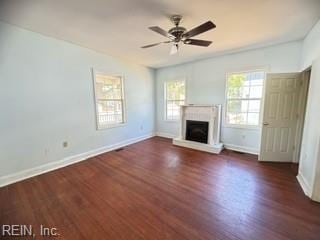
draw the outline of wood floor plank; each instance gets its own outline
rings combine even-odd
[[[39,236],[39,225],[58,227],[59,234],[58,239],[150,239],[169,240],[178,239],[257,240],[265,239],[286,240],[319,240],[320,232],[320,204],[310,201],[303,193],[295,177],[297,168],[291,164],[259,163],[256,156],[226,151],[218,155],[211,154],[174,146],[169,139],[156,137],[126,147],[121,151],[105,153],[85,161],[4,187],[0,189],[0,224],[32,224]],[[3,235],[0,239],[13,239]]]

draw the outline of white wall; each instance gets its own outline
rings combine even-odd
[[[315,189],[320,189],[320,170],[316,174],[317,165],[319,169],[320,169],[320,154],[319,150],[320,140],[320,94],[319,96],[320,88],[320,20],[314,27],[303,41],[301,69],[304,69],[312,65],[312,68],[310,81],[305,123],[303,135],[300,159],[299,174],[298,178],[300,182],[309,196],[320,201],[320,191]]]
[[[234,54],[221,56],[170,67],[163,68],[156,70],[157,116],[157,132],[169,135],[177,135],[178,131],[178,122],[168,122],[164,121],[164,82],[171,79],[186,78],[187,82],[187,103],[212,104],[225,104],[225,95],[226,73],[232,71],[238,71],[258,68],[259,67],[267,67],[268,71],[273,73],[280,72],[296,72],[300,70],[301,46],[301,41],[288,43]],[[222,126],[222,140],[225,144],[232,145],[254,152],[258,152],[260,140],[260,129],[256,130],[230,128]]]
[[[0,22],[0,154],[0,178],[24,170],[50,163],[95,149],[150,134],[154,131],[154,71],[148,68],[127,63],[106,55],[62,41],[54,39]],[[125,92],[127,107],[127,124],[123,127],[97,131],[95,123],[95,113],[91,67],[112,74],[122,74],[125,78]],[[68,141],[69,147],[63,148],[62,141]]]
[[[317,23],[311,30],[308,34],[303,41],[302,50],[301,66],[301,70],[303,70],[307,68],[312,65],[313,61],[320,56],[320,21],[317,22]]]

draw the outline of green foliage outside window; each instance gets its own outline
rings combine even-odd
[[[167,88],[167,92],[166,90],[167,96],[167,100],[184,100],[185,98],[185,85],[184,81],[174,81],[170,82],[167,82],[166,86]]]
[[[243,74],[233,74],[229,76],[228,81],[228,97],[231,98],[240,98],[242,94],[241,95],[242,88],[245,82],[246,76]]]

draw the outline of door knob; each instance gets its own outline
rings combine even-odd
[[[264,127],[265,126],[269,125],[269,123],[267,122],[263,122]]]

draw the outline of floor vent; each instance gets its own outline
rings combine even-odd
[[[124,150],[124,148],[119,148],[117,149],[113,150],[116,152],[118,152]]]

